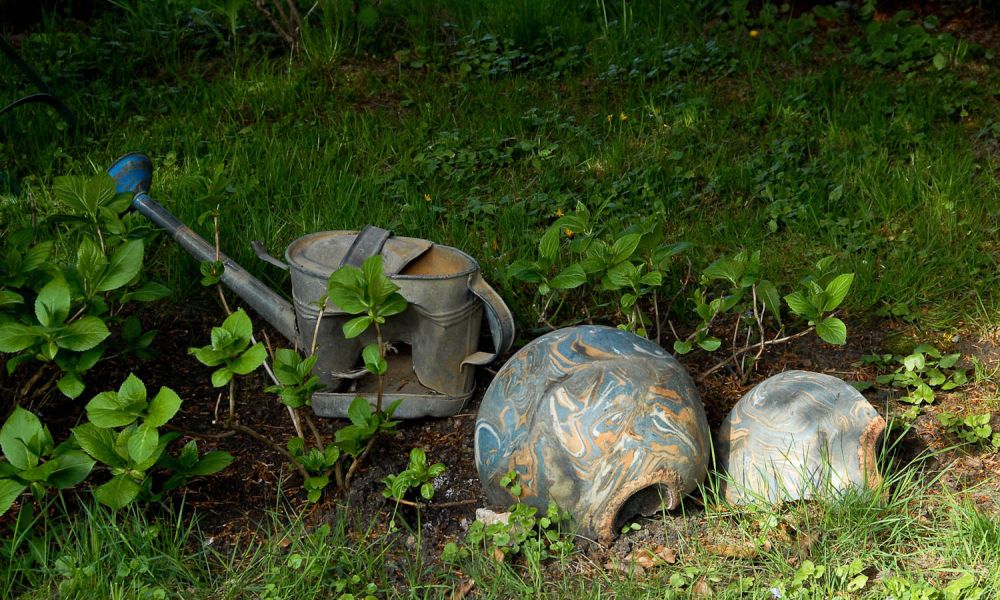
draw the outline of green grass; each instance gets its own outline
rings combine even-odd
[[[447,598],[473,579],[476,598],[544,597],[549,598],[685,598],[707,585],[720,598],[772,598],[771,588],[783,589],[785,598],[824,598],[848,591],[847,583],[860,573],[868,578],[851,598],[886,598],[890,578],[900,578],[911,587],[925,582],[940,593],[948,585],[968,573],[972,576],[970,590],[978,587],[993,597],[1000,560],[1000,532],[994,518],[963,500],[935,492],[933,479],[912,464],[891,474],[884,486],[872,493],[853,494],[834,501],[795,502],[776,507],[731,507],[713,502],[710,490],[703,495],[707,508],[691,508],[641,524],[670,531],[687,521],[704,536],[681,537],[675,548],[678,562],[642,569],[618,556],[606,567],[578,549],[565,558],[542,562],[528,557],[497,562],[488,551],[476,552],[456,563],[446,564],[418,553],[419,540],[403,541],[420,534],[401,523],[396,529],[384,521],[361,523],[345,509],[333,511],[327,525],[308,524],[301,514],[279,509],[255,533],[224,543],[204,538],[182,504],[150,514],[133,508],[117,514],[86,499],[70,513],[62,502],[53,502],[47,518],[37,520],[30,540],[23,538],[0,570],[5,597],[118,598],[245,598],[360,597]],[[827,570],[823,577],[801,577],[806,560]],[[848,577],[835,572],[860,560],[860,569]],[[656,547],[655,539],[636,543],[635,548]]]
[[[953,324],[972,313],[976,293],[992,315],[995,309],[998,209],[995,161],[980,145],[991,138],[994,78],[973,58],[943,71],[920,68],[908,74],[856,66],[844,57],[853,29],[831,30],[805,50],[766,45],[737,27],[695,28],[697,10],[677,12],[655,2],[633,7],[623,20],[620,4],[599,2],[581,12],[555,1],[546,4],[509,2],[502,8],[470,3],[413,6],[388,3],[375,30],[361,29],[334,60],[311,61],[309,51],[286,57],[249,10],[239,13],[237,36],[230,36],[222,14],[187,12],[184,3],[124,11],[111,7],[84,32],[54,19],[25,41],[23,53],[49,77],[88,126],[81,136],[60,132],[44,108],[27,107],[0,123],[9,140],[0,154],[4,170],[22,188],[13,201],[21,210],[25,194],[46,202],[52,175],[104,169],[117,155],[136,148],[151,154],[157,166],[153,194],[185,221],[220,203],[227,251],[254,272],[280,284],[281,277],[253,259],[247,242],[260,238],[277,254],[294,237],[319,229],[356,228],[367,221],[460,247],[481,258],[490,279],[499,282],[523,319],[531,318],[522,289],[507,281],[504,269],[513,259],[533,256],[535,239],[557,210],[611,201],[610,222],[623,225],[650,217],[665,219],[672,236],[697,243],[696,268],[738,248],[761,249],[772,278],[788,288],[815,258],[834,252],[842,268],[859,274],[848,305],[856,312],[907,306],[940,327]],[[192,264],[171,248],[159,254],[168,278],[181,295],[189,293]],[[527,71],[505,73],[501,57],[513,49],[535,61]],[[563,73],[544,61],[550,48],[567,52],[576,61]],[[218,164],[229,186],[215,197],[205,197],[206,183]],[[425,66],[417,70],[392,58],[394,51],[421,52]],[[479,41],[486,33],[511,41],[495,50]],[[376,52],[374,61],[351,54],[354,47]],[[462,60],[478,60],[472,73],[462,76]],[[488,66],[500,69],[496,76],[475,76]]]
[[[178,1],[108,4],[85,24],[52,14],[24,37],[21,50],[81,118],[82,130],[69,133],[53,112],[34,104],[0,117],[0,234],[54,213],[53,176],[101,171],[127,150],[144,150],[156,163],[152,195],[190,225],[207,210],[220,206],[224,249],[257,276],[287,292],[287,277],[255,259],[248,242],[261,239],[275,255],[299,235],[326,229],[355,229],[368,222],[461,248],[476,257],[517,314],[522,331],[535,327],[531,290],[509,278],[506,269],[517,258],[534,258],[543,228],[579,202],[603,210],[601,223],[613,233],[646,219],[661,220],[672,239],[692,241],[695,273],[723,254],[760,249],[767,274],[785,294],[818,257],[835,254],[840,271],[857,273],[846,308],[859,318],[896,314],[932,329],[951,330],[972,323],[979,333],[1000,323],[998,290],[1000,207],[996,157],[998,78],[988,56],[972,51],[938,71],[931,49],[874,63],[875,46],[856,22],[818,29],[805,46],[792,18],[740,17],[733,1],[718,12],[715,2],[417,1],[382,2],[375,24],[362,24],[345,5],[310,16],[304,48],[290,54],[248,4],[233,3],[234,15]],[[890,574],[942,586],[968,571],[984,590],[997,588],[999,534],[992,515],[930,491],[922,471],[909,470],[895,478],[888,494],[744,513],[712,508],[698,516],[708,526],[743,532],[754,558],[723,558],[690,541],[679,564],[636,577],[603,569],[576,555],[565,569],[531,563],[509,566],[475,554],[458,572],[408,554],[383,526],[349,523],[343,513],[321,536],[295,516],[276,518],[263,544],[212,554],[183,513],[154,522],[140,511],[114,515],[85,504],[76,518],[54,517],[38,525],[42,551],[33,565],[11,560],[3,572],[4,595],[138,597],[164,589],[167,596],[289,598],[364,592],[369,582],[383,595],[442,598],[473,576],[477,597],[684,597],[702,577],[722,597],[770,597],[772,583],[790,583],[797,569],[778,542],[762,550],[776,523],[791,523],[811,538],[809,557],[832,570],[862,559],[869,597],[881,597]],[[180,302],[197,291],[197,265],[167,239],[149,259]],[[0,102],[32,91],[8,62],[0,60],[0,79],[12,82]],[[390,554],[399,564],[393,581],[380,568]],[[840,590],[827,578],[814,598]],[[124,570],[121,579],[108,578],[104,565]],[[675,320],[691,318],[679,303]]]

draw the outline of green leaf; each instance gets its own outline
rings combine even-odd
[[[426,468],[427,463],[426,454],[424,450],[420,448],[412,448],[409,459],[409,469],[421,470]]]
[[[129,439],[127,446],[129,455],[133,463],[141,463],[147,460],[152,456],[156,449],[159,441],[159,436],[156,428],[145,423],[139,426]]]
[[[684,355],[692,351],[693,347],[689,341],[679,340],[675,340],[673,347],[674,350],[677,354]]]
[[[621,262],[630,259],[638,246],[642,236],[639,234],[634,233],[625,235],[617,239],[612,245],[611,252],[615,263]]]
[[[234,458],[229,452],[220,451],[212,451],[205,454],[191,470],[190,468],[190,474],[194,476],[201,476],[214,474],[224,469],[233,462]]]
[[[817,310],[801,291],[797,291],[785,296],[784,299],[792,313],[803,318],[811,319],[817,316]]]
[[[142,269],[142,261],[143,251],[142,240],[130,240],[119,246],[108,262],[108,267],[103,276],[97,284],[97,292],[107,292],[118,289],[134,279]]]
[[[24,298],[20,294],[6,290],[0,290],[0,308],[8,306],[18,305],[24,303]]]
[[[926,360],[923,354],[918,352],[916,352],[906,356],[903,360],[903,364],[907,371],[920,371],[924,369],[926,365]]]
[[[734,260],[727,257],[723,257],[714,261],[703,272],[704,277],[710,279],[723,279],[728,281],[734,285],[739,285],[742,270]]]
[[[522,259],[518,259],[511,264],[507,270],[508,275],[513,278],[528,283],[538,283],[544,280],[544,276],[536,263]]]
[[[77,397],[84,391],[85,387],[84,383],[83,383],[75,372],[66,372],[57,382],[57,387],[67,398],[74,399]]]
[[[177,412],[183,402],[179,397],[172,389],[165,387],[161,387],[157,394],[149,403],[144,423],[153,427],[160,427],[167,423]]]
[[[549,286],[553,289],[572,289],[578,287],[586,282],[586,274],[583,268],[580,264],[573,264],[562,271],[549,281]]]
[[[122,303],[134,300],[141,302],[149,302],[161,299],[170,296],[172,290],[164,285],[156,282],[147,282],[136,289],[123,294],[122,299]]]
[[[40,421],[36,415],[20,407],[16,407],[0,430],[0,448],[9,463],[18,469],[23,470],[31,468],[38,464],[39,457],[38,452],[33,452],[31,448],[40,446],[38,441],[43,434],[43,428]]]
[[[961,353],[954,353],[943,356],[938,362],[938,366],[943,369],[947,369],[953,367],[957,362],[961,356]]]
[[[56,466],[46,479],[47,483],[59,489],[67,489],[80,483],[89,475],[95,463],[91,458],[81,451],[71,451],[51,460],[48,464],[55,463]]]
[[[823,309],[824,313],[834,310],[842,303],[850,289],[854,278],[854,273],[839,275],[830,282],[825,289],[827,297]]]
[[[250,318],[241,307],[224,320],[222,327],[232,333],[235,338],[249,341],[253,335],[253,327]]]
[[[244,352],[235,360],[228,364],[228,368],[234,373],[240,375],[246,375],[252,372],[261,366],[267,358],[267,352],[262,342],[259,342]]]
[[[651,287],[659,287],[663,282],[663,273],[659,271],[652,271],[645,274],[641,277],[640,282],[643,285]]]
[[[846,343],[847,329],[843,321],[835,317],[828,317],[816,324],[816,331],[820,338],[831,344],[842,345]]]
[[[70,307],[70,291],[67,282],[58,276],[45,285],[39,292],[35,302],[35,314],[39,323],[46,327],[54,327],[62,324],[68,316]]]
[[[84,451],[92,457],[104,464],[111,467],[124,467],[126,463],[114,450],[115,442],[114,433],[108,429],[102,429],[91,423],[86,423],[72,429],[73,437]]]
[[[539,255],[544,259],[550,263],[554,260],[558,252],[560,237],[560,229],[557,227],[549,227],[542,236],[539,242]]]
[[[83,238],[77,250],[77,254],[76,267],[81,277],[90,282],[97,281],[103,275],[108,264],[107,258],[97,243],[90,238]],[[89,286],[92,290],[97,291],[93,286]]]
[[[141,489],[139,484],[125,474],[120,474],[96,489],[94,495],[99,502],[116,510],[123,508],[132,502],[137,496]]]
[[[348,417],[353,424],[359,427],[366,427],[370,424],[368,422],[372,415],[372,410],[368,400],[358,395],[352,402],[348,409]]]
[[[212,367],[220,365],[227,360],[229,356],[227,352],[214,350],[209,346],[205,346],[198,348],[189,348],[188,352],[196,357],[196,359],[204,365]]]
[[[55,340],[58,346],[75,352],[81,352],[89,350],[95,347],[110,336],[110,332],[104,322],[99,317],[86,316],[70,324],[60,331]]]
[[[942,70],[946,68],[948,64],[948,60],[946,56],[939,52],[933,56],[932,61],[934,67],[938,70]]]
[[[362,355],[365,366],[368,371],[376,375],[381,375],[385,373],[387,369],[387,362],[381,355],[377,344],[373,343],[366,346],[363,351]]]
[[[87,176],[60,176],[53,179],[53,192],[57,200],[64,204],[78,214],[96,216],[97,210],[97,204],[87,195]]]
[[[397,293],[392,293],[379,305],[378,310],[379,316],[386,317],[392,316],[401,313],[407,308],[408,304],[404,297]]]
[[[372,319],[367,316],[361,316],[350,320],[343,324],[342,328],[345,338],[352,339],[362,334],[372,323]]]
[[[226,367],[223,367],[213,372],[211,376],[211,382],[214,387],[222,387],[228,384],[232,380],[233,372]]]
[[[96,426],[103,428],[111,428],[129,425],[137,419],[139,412],[128,409],[132,403],[126,398],[122,398],[118,393],[108,391],[96,395],[86,404],[87,419]]]
[[[10,479],[0,479],[0,516],[7,512],[13,503],[26,488],[27,486]]]
[[[721,341],[717,338],[711,337],[707,337],[697,341],[698,346],[704,350],[708,352],[713,352],[718,349],[721,345]]]
[[[367,311],[367,306],[362,293],[364,282],[362,270],[350,265],[345,265],[330,275],[327,287],[329,299],[339,308],[350,314],[357,314]]]
[[[779,324],[781,323],[780,304],[781,298],[775,285],[767,280],[762,280],[757,286],[757,291],[765,310],[775,317]]]
[[[430,482],[426,482],[421,485],[420,489],[420,493],[423,498],[430,501],[433,497],[435,491],[433,486]]]
[[[10,322],[12,323],[8,323],[0,324],[0,353],[15,353],[26,349],[44,340],[44,337],[38,334],[34,328],[23,324]]]

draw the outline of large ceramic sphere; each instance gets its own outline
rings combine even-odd
[[[551,500],[572,514],[583,536],[609,541],[629,518],[676,506],[684,495],[696,488],[706,474],[710,450],[710,435],[702,403],[691,379],[680,364],[655,343],[628,332],[601,326],[579,326],[558,330],[539,337],[516,353],[500,370],[484,396],[476,423],[475,448],[478,472],[490,502],[505,507],[517,501],[499,481],[507,472],[515,471],[523,494],[517,499],[544,510]]]
[[[717,440],[717,456],[720,468],[729,475],[722,485],[727,500],[733,503],[745,503],[760,500],[771,502],[834,494],[851,489],[875,488],[881,481],[876,462],[878,441],[886,422],[856,389],[840,379],[824,374],[801,371],[787,371],[763,381],[741,399],[722,423]]]

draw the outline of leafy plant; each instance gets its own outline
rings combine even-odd
[[[107,175],[57,178],[54,190],[57,200],[74,212],[53,217],[54,221],[72,225],[64,242],[72,252],[65,263],[54,260],[57,240],[52,233],[42,229],[23,228],[3,238],[0,253],[0,352],[11,355],[5,363],[10,374],[22,363],[32,359],[57,366],[63,374],[58,378],[45,379],[37,389],[23,389],[22,396],[39,395],[54,383],[65,396],[76,398],[86,389],[82,376],[104,356],[109,346],[141,351],[149,346],[155,332],[142,332],[137,319],[133,315],[126,329],[120,314],[121,306],[132,301],[148,302],[168,296],[169,290],[158,283],[142,281],[144,243],[142,237],[151,230],[135,225],[132,218],[118,216],[128,205],[128,197],[116,195],[113,180]],[[121,339],[112,336],[111,326],[123,325]]]
[[[72,439],[91,457],[110,469],[111,479],[95,489],[94,495],[99,502],[115,509],[120,509],[134,501],[143,492],[148,499],[161,499],[166,492],[185,484],[190,477],[213,474],[225,468],[234,459],[227,452],[215,451],[199,457],[196,443],[192,441],[185,445],[177,457],[172,457],[165,452],[168,444],[180,435],[174,432],[160,435],[160,429],[174,417],[182,405],[182,401],[174,391],[162,386],[154,397],[149,400],[145,384],[131,373],[116,391],[107,391],[96,395],[86,406],[87,422],[72,429]],[[154,467],[163,467],[173,471],[160,492],[154,495],[149,474]]]
[[[88,422],[73,429],[73,438],[87,454],[111,469],[112,478],[94,491],[96,499],[109,507],[120,509],[133,501],[138,495],[150,469],[157,463],[169,442],[179,436],[174,433],[159,435],[159,428],[170,420],[180,408],[182,402],[175,392],[164,386],[152,399],[147,400],[147,392],[144,383],[133,375],[129,375],[116,392],[111,391],[99,393],[86,406]]]
[[[792,315],[807,320],[807,328],[787,336],[781,314],[781,300],[777,287],[762,275],[760,252],[742,252],[732,257],[723,257],[710,264],[701,275],[701,287],[692,296],[695,312],[701,321],[690,335],[674,342],[674,351],[681,355],[692,351],[695,345],[708,352],[717,351],[722,345],[722,340],[711,334],[713,324],[724,314],[733,314],[732,347],[728,358],[706,371],[705,375],[731,363],[745,381],[750,371],[747,367],[754,364],[769,346],[790,341],[814,331],[826,342],[838,344],[846,343],[846,325],[833,314],[847,296],[853,280],[853,274],[838,274],[832,267],[833,257],[824,258],[815,265],[815,269],[799,282],[800,289],[785,296],[784,301]],[[778,326],[773,336],[767,335],[768,325],[771,320]]]
[[[316,502],[320,499],[322,492],[330,483],[330,474],[336,466],[341,454],[340,449],[334,444],[330,444],[323,448],[315,448],[306,449],[306,441],[302,438],[296,437],[290,439],[287,444],[288,449],[294,459],[301,463],[304,468],[309,472],[310,477],[305,478],[303,485],[307,492],[307,497],[310,502]]]
[[[938,413],[938,420],[947,431],[968,443],[973,444],[990,446],[995,450],[1000,449],[1000,432],[995,432],[992,426],[992,414],[988,413],[964,416],[958,415],[948,412]]]
[[[922,404],[934,403],[934,389],[948,391],[965,385],[968,381],[966,370],[954,368],[961,355],[957,353],[944,355],[931,344],[919,344],[909,355],[893,357],[889,355],[863,357],[865,362],[887,364],[891,359],[900,365],[893,372],[877,376],[876,382],[905,390],[906,395],[899,400],[919,407]]]
[[[304,358],[295,350],[280,348],[275,351],[272,368],[277,384],[267,387],[266,391],[277,395],[286,406],[295,409],[311,405],[312,395],[324,387],[318,376],[311,373],[317,359],[315,355]]]
[[[425,451],[419,448],[412,448],[408,465],[406,469],[395,475],[390,474],[382,481],[386,486],[382,496],[400,501],[410,489],[419,488],[420,496],[425,500],[431,500],[434,495],[434,487],[431,481],[445,472],[445,464],[439,463],[428,465]]]
[[[70,439],[56,446],[49,431],[34,414],[17,406],[0,429],[0,446],[5,460],[0,463],[0,515],[4,514],[23,491],[30,488],[35,498],[41,498],[49,488],[64,489],[75,486],[87,477],[95,463]]]
[[[612,238],[602,225],[604,205],[594,214],[582,203],[578,203],[574,212],[561,216],[545,230],[538,243],[538,259],[531,261],[519,258],[508,269],[508,275],[523,282],[535,285],[539,298],[538,321],[548,323],[559,313],[567,297],[567,292],[587,284],[599,292],[609,292],[616,300],[613,308],[624,316],[619,327],[647,336],[650,324],[658,325],[643,312],[642,298],[651,298],[656,312],[657,292],[663,285],[673,258],[689,249],[691,245],[683,242],[667,243],[662,225],[651,222],[629,227]],[[550,315],[548,311],[555,298],[560,302]]]
[[[800,289],[786,296],[784,300],[793,314],[808,321],[808,325],[815,328],[817,335],[826,342],[837,345],[846,344],[847,328],[843,321],[832,314],[841,305],[850,290],[854,277],[853,273],[839,274],[832,268],[834,257],[826,257],[816,263],[815,270],[800,281]]]

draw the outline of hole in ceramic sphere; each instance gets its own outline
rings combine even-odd
[[[612,527],[612,533],[617,534],[623,526],[638,516],[650,516],[674,504],[671,491],[667,487],[660,484],[655,484],[639,490],[623,502],[616,515]]]

